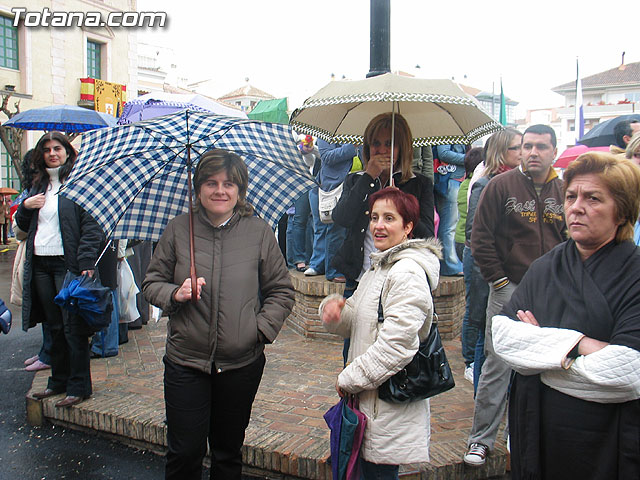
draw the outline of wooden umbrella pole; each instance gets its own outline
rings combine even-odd
[[[393,187],[394,185],[393,172],[394,174],[394,147],[395,125],[395,109],[396,103],[394,100],[392,103],[392,114],[391,137],[391,153],[390,160],[391,158],[390,167],[390,177],[389,186]]]
[[[192,294],[191,299],[192,303],[197,303],[197,282],[195,262],[194,230],[192,195],[192,175],[191,170],[192,168],[190,152],[191,145],[187,144],[187,163],[188,175],[187,180],[188,190],[189,222],[189,237],[190,259],[190,267],[191,289]]]

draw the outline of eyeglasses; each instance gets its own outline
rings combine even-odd
[[[521,150],[521,146],[517,145],[519,146],[512,146],[507,148],[507,150],[512,151],[517,151]]]
[[[633,155],[632,156],[637,159],[640,159],[640,151],[638,152],[633,153]]]

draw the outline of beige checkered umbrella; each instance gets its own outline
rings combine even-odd
[[[394,111],[402,115],[408,122],[414,139],[414,146],[450,144],[469,144],[481,137],[503,128],[481,109],[474,98],[464,93],[458,85],[447,79],[423,79],[388,73],[379,76],[357,81],[332,81],[307,100],[292,114],[290,124],[297,132],[317,136],[331,143],[345,143],[362,144],[365,127],[376,115]]]

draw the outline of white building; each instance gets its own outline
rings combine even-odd
[[[129,90],[136,91],[137,39],[137,28],[112,28],[108,26],[78,26],[74,24],[65,27],[43,26],[25,26],[24,19],[15,27],[13,8],[21,8],[25,12],[43,12],[45,8],[50,12],[99,12],[103,19],[116,12],[131,12],[136,10],[136,0],[111,0],[107,2],[91,0],[68,0],[61,2],[42,0],[12,0],[9,4],[0,5],[0,97],[10,96],[8,107],[11,112],[15,111],[14,105],[17,100],[21,111],[52,105],[79,105],[92,108],[94,104],[86,90],[89,86],[87,82],[82,83],[81,79],[98,79],[125,86]],[[20,187],[5,146],[0,142],[0,186]],[[33,147],[43,133],[39,131],[28,131],[24,133],[21,149],[23,153]],[[4,123],[7,119],[6,115],[0,113],[0,121]]]
[[[585,133],[598,123],[625,114],[640,113],[640,62],[628,64],[623,64],[615,68],[582,78],[583,106],[585,125]],[[576,81],[574,80],[552,88],[553,91],[565,97],[565,106],[557,109],[557,118],[554,127],[558,136],[558,145],[564,147],[574,145],[575,133],[574,119],[575,115],[576,91]]]

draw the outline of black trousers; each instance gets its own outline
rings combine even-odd
[[[59,256],[34,256],[32,282],[36,294],[44,309],[45,317],[43,321],[47,322],[50,328],[52,338],[51,355],[51,375],[48,381],[48,388],[60,393],[66,391],[67,395],[83,397],[91,396],[92,390],[90,371],[90,357],[88,337],[90,332],[84,321],[81,317],[72,314],[56,305],[53,300],[62,287],[66,269],[63,257]]]
[[[211,452],[211,462],[210,479],[221,480],[241,480],[242,460],[241,450],[249,421],[253,402],[264,370],[265,358],[263,354],[253,363],[241,368],[217,373],[214,365],[212,373],[208,374],[198,370],[178,365],[164,358],[165,370],[164,378],[165,400],[168,431],[167,436],[168,448],[165,478],[173,480],[202,480],[202,463],[206,452],[208,439]]]

